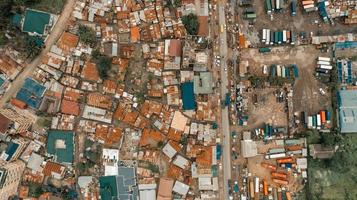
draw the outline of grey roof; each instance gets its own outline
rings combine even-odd
[[[357,103],[356,105],[357,99],[357,90],[341,90],[338,95],[339,107],[339,122],[342,134],[343,133],[353,133],[357,132]]]
[[[41,172],[43,168],[41,166],[44,160],[45,159],[41,156],[33,152],[30,157],[28,162],[27,167],[28,168],[37,172]]]
[[[198,75],[195,75],[194,78],[194,93],[197,94],[209,94],[213,93],[213,83],[212,76],[211,72],[202,72]]]
[[[137,188],[135,169],[134,167],[128,167],[120,166],[118,169],[118,175],[116,179],[117,183],[118,196],[120,200],[136,200],[138,196],[138,186]]]

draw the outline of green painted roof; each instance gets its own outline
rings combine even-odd
[[[63,163],[71,163],[73,162],[74,144],[74,133],[70,131],[61,131],[53,130],[48,132],[47,147],[47,153],[53,155],[57,156],[57,162]],[[60,145],[65,144],[62,146]]]
[[[44,34],[45,29],[46,25],[48,25],[49,24],[51,15],[47,13],[39,11],[29,9],[27,10],[26,10],[24,23],[22,28],[24,32],[36,33],[42,35]]]
[[[116,179],[116,176],[101,176],[103,177],[99,177],[100,191],[100,195],[102,200],[112,200],[112,199],[117,197],[118,195]]]

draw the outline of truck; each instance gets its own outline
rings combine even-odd
[[[294,161],[292,157],[287,157],[283,158],[277,159],[277,163],[279,164],[292,163],[294,162],[292,161]]]
[[[216,159],[219,160],[220,160],[222,152],[222,148],[221,144],[218,144],[217,142],[216,147]]]
[[[313,117],[311,116],[309,116],[308,119],[307,127],[309,128],[313,128]]]
[[[330,65],[319,65],[318,64],[319,68],[323,69],[332,70],[333,67]]]
[[[331,112],[327,110],[326,111],[326,123],[331,123]]]
[[[263,181],[263,192],[264,196],[268,196],[269,192],[268,191],[268,184],[266,180],[264,178]]]
[[[274,33],[274,43],[277,44],[278,44],[279,38],[279,33],[280,32],[276,31]]]
[[[323,61],[319,60],[317,63],[317,65],[330,65],[330,62],[328,61]]]
[[[321,124],[325,124],[326,122],[326,112],[323,110],[320,111],[321,120]]]
[[[259,51],[261,53],[266,53],[271,52],[271,49],[268,47],[262,47],[264,48],[260,48]]]
[[[314,115],[312,116],[313,120],[313,124],[312,128],[315,129],[316,129],[317,125],[317,119],[316,115]]]
[[[277,76],[280,77],[281,75],[281,66],[279,65],[277,65]]]
[[[281,158],[286,156],[286,153],[280,153],[276,154],[273,154],[265,155],[265,159],[268,159]]]
[[[263,29],[262,32],[262,43],[265,43],[266,39],[266,33],[267,29]]]
[[[295,44],[296,40],[296,36],[295,32],[291,31],[291,42],[290,42],[293,46]]]
[[[286,180],[287,178],[287,174],[283,173],[273,172],[271,173],[272,177],[281,179]]]
[[[328,57],[318,57],[318,59],[316,60],[321,61],[325,61],[329,62],[332,60]]]
[[[274,154],[281,153],[285,153],[285,148],[271,148],[273,149],[269,149],[268,154]]]
[[[255,177],[254,180],[254,190],[255,194],[258,194],[259,192],[259,185],[260,185],[259,181],[259,177]]]
[[[276,76],[276,65],[271,65],[270,70],[270,76]]]
[[[296,16],[297,9],[297,5],[296,0],[292,0],[291,3],[291,16]]]
[[[273,45],[274,43],[274,32],[272,31],[270,31],[270,45]]]
[[[286,76],[286,71],[285,73],[286,69],[285,66],[282,66],[281,69],[281,74],[284,79]]]
[[[272,4],[271,0],[265,0],[265,7],[267,14],[271,14],[272,12]]]

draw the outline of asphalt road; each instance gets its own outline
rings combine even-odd
[[[223,153],[222,151],[223,167],[223,173],[224,199],[229,199],[229,189],[228,180],[231,179],[231,150],[230,139],[229,114],[228,107],[226,106],[221,110],[222,116],[221,128],[223,135],[222,147]],[[220,29],[220,36],[219,34],[220,41],[220,45],[221,67],[220,76],[221,74],[221,93],[222,101],[225,101],[225,96],[228,92],[228,83],[227,62],[226,64],[227,58],[227,54],[228,50],[227,43],[227,35],[225,27],[222,33]],[[218,8],[219,14],[219,22],[220,28],[226,24],[225,19],[225,14],[224,5],[220,4]]]
[[[75,0],[67,0],[67,2],[61,14],[57,20],[57,22],[48,36],[46,41],[45,43],[46,47],[42,51],[34,60],[26,62],[24,65],[24,69],[16,78],[12,83],[10,87],[3,96],[0,100],[0,108],[1,108],[19,91],[22,86],[25,79],[31,76],[31,75],[39,64],[41,63],[43,56],[47,54],[49,51],[52,45],[55,44],[63,32],[66,28],[66,25],[72,12],[74,8]]]

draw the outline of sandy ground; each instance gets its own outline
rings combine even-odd
[[[322,53],[313,46],[311,45],[304,45],[306,46],[290,47],[274,47],[271,53],[263,54],[258,53],[256,49],[247,49],[241,52],[241,61],[248,60],[251,73],[261,74],[263,64],[269,66],[272,64],[286,65],[293,64],[297,64],[299,71],[299,77],[295,80],[293,101],[294,105],[294,111],[306,111],[310,114],[315,113],[322,109],[325,109],[329,104],[329,99],[328,94],[324,95],[320,95],[319,88],[323,88],[327,92],[326,86],[316,80],[314,76],[314,71],[316,63],[316,58],[319,56],[329,56],[329,53]]]

